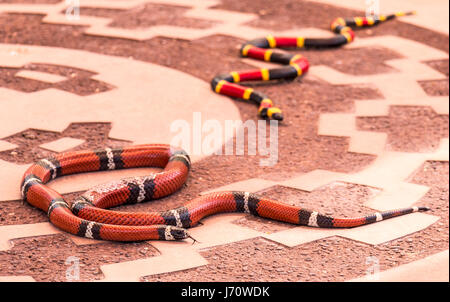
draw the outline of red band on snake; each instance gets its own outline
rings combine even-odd
[[[244,71],[217,75],[211,82],[212,90],[217,93],[240,99],[248,100],[253,102],[259,106],[258,113],[261,118],[268,119],[283,120],[282,110],[274,106],[272,100],[263,93],[255,91],[251,88],[245,87],[236,83],[248,81],[265,81],[285,79],[286,80],[291,80],[303,75],[308,71],[309,63],[307,59],[299,54],[295,55],[284,52],[274,52],[272,48],[287,48],[312,49],[338,47],[344,45],[353,41],[355,35],[352,28],[374,26],[382,22],[393,19],[399,16],[415,14],[412,12],[404,13],[400,12],[390,15],[381,15],[377,17],[357,17],[349,19],[338,18],[331,23],[331,29],[336,35],[330,38],[281,37],[270,36],[249,41],[243,44],[240,51],[241,56],[282,64],[287,66],[279,68]]]
[[[123,212],[107,210],[107,208],[125,204],[131,204],[164,197],[180,189],[187,179],[191,163],[188,154],[180,149],[173,148],[168,145],[138,145],[117,149],[106,149],[94,151],[78,151],[61,153],[51,158],[40,160],[27,169],[22,180],[21,191],[24,200],[47,213],[51,224],[69,233],[88,238],[117,241],[166,240],[179,240],[190,237],[186,229],[197,225],[202,218],[218,213],[233,212],[240,212],[297,225],[328,228],[347,228],[361,226],[394,217],[420,211],[428,211],[427,207],[415,207],[376,213],[366,216],[354,218],[336,218],[328,216],[296,206],[289,205],[278,201],[260,197],[252,193],[231,191],[212,193],[195,198],[181,207],[166,211],[142,212]],[[58,177],[78,173],[129,168],[136,167],[161,167],[164,171],[147,176],[127,178],[101,185],[89,190],[69,205],[60,194],[46,185],[50,181]]]

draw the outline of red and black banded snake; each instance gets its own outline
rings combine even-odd
[[[331,29],[336,35],[330,38],[283,37],[276,37],[269,35],[263,38],[255,39],[247,42],[243,44],[240,50],[241,56],[286,65],[285,67],[269,69],[265,68],[254,70],[227,73],[218,75],[213,78],[211,82],[212,90],[217,93],[229,96],[234,98],[247,100],[253,102],[259,106],[258,115],[262,118],[266,119],[283,120],[283,114],[280,108],[274,106],[272,100],[267,95],[236,83],[250,81],[291,80],[304,75],[309,70],[309,63],[307,59],[301,55],[282,52],[273,52],[273,48],[310,49],[338,47],[354,41],[355,35],[352,28],[356,28],[374,26],[382,22],[401,16],[414,14],[414,12],[399,12],[391,15],[380,15],[377,17],[357,17],[349,19],[339,18],[335,19],[331,24]]]
[[[125,204],[131,204],[164,197],[180,189],[186,181],[191,164],[188,154],[182,150],[164,144],[130,146],[118,149],[105,149],[94,151],[77,151],[61,153],[49,158],[40,160],[28,168],[23,177],[21,187],[22,198],[30,204],[46,212],[51,223],[60,229],[69,233],[88,238],[117,241],[166,240],[180,240],[190,237],[186,229],[197,225],[202,218],[218,213],[233,212],[241,212],[298,225],[327,228],[349,228],[365,225],[398,216],[420,211],[428,211],[428,207],[415,207],[376,213],[366,216],[354,218],[335,218],[299,207],[261,197],[249,192],[240,192],[234,191],[210,193],[196,198],[177,208],[165,211],[143,212],[124,212],[107,210],[107,208]],[[78,173],[131,168],[136,167],[161,167],[164,171],[147,176],[122,179],[92,188],[69,204],[59,193],[46,185],[50,181],[58,177]]]

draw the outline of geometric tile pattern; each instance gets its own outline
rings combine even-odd
[[[355,111],[351,113],[336,113],[322,114],[319,121],[319,134],[325,135],[350,137],[350,152],[364,153],[376,155],[384,154],[387,137],[385,133],[356,130],[356,117],[371,117],[388,116],[390,106],[430,106],[439,115],[449,115],[449,109],[448,96],[428,96],[417,82],[424,78],[433,79],[447,79],[444,75],[420,62],[431,60],[435,58],[448,58],[447,54],[422,44],[397,37],[389,37],[383,36],[384,46],[400,52],[406,58],[387,61],[385,63],[395,68],[397,72],[384,74],[356,76],[345,74],[324,66],[313,66],[309,73],[333,84],[338,85],[365,83],[370,83],[380,90],[385,98],[381,100],[363,100],[355,101]],[[379,45],[380,37],[355,40],[356,42],[348,47],[368,47]]]
[[[192,108],[196,108],[203,120],[217,120],[223,126],[226,119],[241,120],[239,111],[232,101],[216,94],[211,91],[208,83],[181,72],[157,65],[125,58],[97,54],[90,52],[52,47],[0,44],[0,66],[17,68],[36,62],[48,65],[67,66],[68,62],[75,69],[88,70],[97,73],[91,78],[108,84],[113,89],[99,93],[82,96],[62,90],[50,88],[28,93],[0,87],[0,103],[9,110],[0,112],[0,137],[5,138],[20,133],[26,129],[40,129],[44,131],[61,132],[72,123],[92,123],[104,122],[111,123],[112,128],[109,134],[111,138],[123,140],[137,144],[157,142],[170,144],[176,133],[169,126],[175,120],[187,121],[190,126],[193,121]],[[6,184],[0,188],[2,200],[18,200],[20,196],[17,189],[22,175],[27,166],[10,163],[0,159],[0,182]],[[207,154],[192,155],[194,162]],[[220,133],[221,139],[229,138],[233,134]],[[127,75],[127,81],[123,80],[123,74]],[[88,184],[80,189],[87,189]],[[139,109],[145,107],[145,111]]]
[[[111,127],[111,123],[103,123],[72,123],[60,133],[58,132],[35,129],[27,129],[4,138],[2,138],[2,142],[9,143],[9,147],[4,150],[0,150],[0,158],[6,161],[21,164],[31,164],[40,158],[52,156],[55,153],[67,150],[73,148],[88,148],[94,145],[97,149],[100,146],[106,145],[112,148],[122,146],[128,142],[118,140],[110,139],[109,134]]]
[[[54,88],[67,91],[82,96],[98,93],[113,89],[114,88],[103,82],[94,80],[91,77],[96,74],[86,70],[74,68],[67,66],[33,63],[18,68],[14,67],[0,67],[0,86],[5,88],[14,89],[23,92],[34,92],[45,89]],[[11,49],[9,55],[14,57],[20,54],[17,49]],[[6,66],[12,64],[3,63]],[[74,90],[72,86],[78,87]]]
[[[83,16],[77,19],[73,18],[67,18],[65,13],[69,6],[63,1],[56,4],[0,4],[0,12],[16,12],[40,14],[46,15],[41,21],[45,23],[75,25],[79,25],[86,26],[85,34],[100,36],[131,39],[136,40],[146,40],[154,37],[161,36],[172,38],[182,38],[188,40],[198,39],[204,37],[214,34],[233,34],[246,39],[250,39],[256,36],[266,33],[266,31],[245,25],[247,23],[258,18],[258,16],[254,14],[235,12],[217,9],[211,9],[211,7],[218,5],[221,1],[211,0],[198,0],[194,1],[186,0],[122,0],[116,1],[98,0],[82,2],[81,10],[85,7],[94,8],[125,9],[130,9],[146,3],[160,3],[173,5],[191,7],[184,13],[184,17],[213,21],[215,25],[205,28],[192,28],[169,25],[159,25],[140,28],[128,29],[108,26],[113,20],[109,18],[90,16]],[[313,29],[309,31],[304,29],[300,32],[330,35],[327,31]],[[286,31],[279,34],[288,34],[293,31]]]
[[[183,37],[190,40],[204,37],[213,34],[229,34],[233,32],[244,38],[251,38],[257,36],[259,30],[244,25],[259,18],[254,14],[237,12],[211,8],[220,4],[220,0],[118,0],[114,1],[102,0],[82,1],[81,8],[101,8],[126,10],[141,6],[147,3],[151,3],[186,7],[190,8],[183,15],[187,18],[195,18],[215,22],[215,25],[207,28],[191,28],[169,25],[161,25],[130,29],[116,28],[108,26],[113,20],[109,18],[90,16],[83,16],[79,18],[66,18],[66,12],[73,13],[65,1],[54,4],[0,4],[0,12],[20,12],[46,15],[42,21],[46,23],[74,25],[82,25],[87,27],[85,34],[123,38],[138,40],[145,40],[157,36],[176,37]],[[405,17],[402,21],[420,25],[435,30],[441,30],[448,35],[448,26],[441,26],[442,20],[446,20],[445,13],[448,9],[448,3],[444,2],[430,5],[429,3],[423,4],[416,2],[412,4],[405,1],[397,1],[382,6],[382,12],[398,11],[407,8],[413,9],[426,13]],[[364,10],[365,8],[360,0],[353,0],[340,5],[355,9]],[[318,2],[329,2],[335,3],[328,0],[314,0]],[[436,15],[441,18],[429,18]],[[441,5],[447,5],[446,9]]]
[[[94,71],[98,74],[92,77],[116,88],[104,92],[82,97],[71,93],[51,88],[29,93],[24,93],[0,87],[0,103],[11,110],[0,113],[0,121],[10,120],[15,122],[0,125],[0,137],[5,137],[29,128],[60,132],[72,122],[113,122],[111,136],[118,139],[128,140],[137,143],[146,143],[151,140],[167,144],[175,134],[171,134],[169,125],[171,121],[180,119],[190,122],[192,118],[191,108],[197,108],[204,119],[216,119],[221,121],[220,112],[227,112],[229,119],[240,120],[238,111],[231,101],[210,91],[208,84],[189,75],[161,66],[125,58],[95,54],[91,52],[51,47],[0,44],[0,66],[18,67],[35,62],[61,66],[66,66],[68,61],[75,68]],[[150,118],[143,112],[134,108],[145,108],[150,112],[159,112]],[[159,106],[155,100],[167,100],[164,106]],[[151,129],[151,137],[142,129]],[[128,81],[123,81],[123,74],[127,75]],[[53,109],[50,113],[47,108]],[[189,98],[189,102],[183,101]],[[173,108],[179,108],[174,112]]]
[[[348,230],[327,230],[304,227],[299,227],[268,234],[237,225],[232,223],[243,214],[232,214],[212,216],[204,220],[204,225],[191,229],[191,234],[202,243],[192,245],[188,242],[150,242],[159,251],[162,255],[146,259],[107,265],[101,267],[106,278],[101,281],[139,280],[140,276],[156,274],[190,268],[205,265],[205,259],[199,255],[197,251],[214,246],[258,237],[262,237],[290,247],[331,236],[340,236],[374,245],[389,241],[423,229],[437,221],[438,217],[428,214],[416,213],[362,227]],[[307,173],[296,178],[276,183],[280,185],[307,191],[311,191],[334,181],[340,181],[366,185],[382,189],[382,192],[364,205],[379,211],[399,207],[410,206],[422,198],[428,192],[428,187],[408,183],[404,181],[411,174],[426,160],[448,160],[448,141],[442,143],[440,148],[436,152],[428,154],[417,154],[401,161],[402,154],[392,152],[363,171],[353,174],[347,174],[317,170]],[[19,232],[5,238],[5,234],[12,234],[8,227],[0,227],[0,245],[2,249],[9,248],[8,239],[26,236],[35,236],[46,233],[51,234],[59,231],[46,222],[39,225],[28,225],[13,229]],[[80,244],[94,243],[90,240],[84,239]],[[262,182],[268,187],[275,185],[271,182]],[[258,182],[254,179],[249,181],[250,185]],[[241,189],[244,184],[240,182],[236,186]],[[172,256],[184,254],[181,259]],[[234,189],[232,183],[227,189]],[[191,260],[188,262],[183,261],[187,257]]]
[[[434,110],[427,106],[391,106],[389,110],[389,116],[365,117],[357,117],[357,129],[372,133],[373,132],[387,134],[387,142],[385,149],[391,151],[414,152],[428,152],[439,146],[439,140],[448,136],[449,131],[448,126],[448,115],[437,115]]]
[[[419,43],[396,37],[379,37],[360,39],[348,47],[370,47],[376,45],[383,39],[383,44],[402,54],[404,58],[385,62],[394,68],[395,72],[384,74],[356,76],[341,73],[331,68],[323,66],[311,66],[309,75],[318,77],[334,85],[371,83],[383,93],[384,99],[356,101],[355,112],[345,113],[322,114],[319,121],[318,134],[332,136],[350,136],[349,152],[374,154],[378,158],[370,166],[359,172],[351,174],[320,170],[316,170],[285,181],[276,182],[259,179],[250,179],[208,191],[235,190],[259,191],[275,185],[279,185],[306,191],[312,191],[327,184],[338,181],[364,185],[381,189],[380,193],[364,204],[377,211],[410,206],[419,201],[428,191],[428,187],[407,182],[408,178],[427,160],[448,161],[449,155],[449,138],[441,139],[438,150],[427,153],[392,152],[385,150],[387,134],[356,130],[356,116],[387,116],[391,105],[402,106],[408,105],[421,106],[430,106],[437,114],[448,114],[448,97],[431,97],[426,95],[417,82],[424,78],[433,79],[445,79],[445,76],[420,62],[431,60],[449,58],[446,54]],[[238,241],[260,236],[290,247],[331,236],[340,236],[374,245],[389,241],[423,229],[437,221],[439,217],[434,216],[432,214],[417,213],[350,230],[327,230],[302,227],[297,227],[269,234],[262,233],[232,224],[233,215],[212,217],[205,220],[205,226],[193,229],[192,234],[202,242],[197,248],[205,248],[216,244],[217,239],[221,244],[226,236],[240,236],[231,241]],[[109,274],[104,276],[113,280],[119,275],[119,270],[114,271],[114,264],[108,266]],[[221,220],[222,226],[213,232],[212,228]],[[174,252],[178,247],[161,243],[157,243],[167,248],[173,246]],[[231,231],[241,229],[238,235]]]
[[[376,155],[376,159],[372,164],[360,171],[351,174],[322,170],[316,170],[282,181],[268,181],[255,178],[228,185],[224,188],[256,192],[278,185],[310,192],[333,182],[345,182],[377,188],[381,192],[369,200],[364,205],[378,211],[411,206],[422,198],[428,191],[429,187],[408,182],[408,178],[426,161],[449,161],[449,138],[442,138],[438,148],[429,152],[398,152],[386,150],[387,134],[357,130],[357,117],[389,116],[390,106],[428,106],[441,115],[449,115],[448,97],[426,95],[418,81],[439,80],[447,79],[444,75],[428,66],[425,61],[448,59],[448,54],[421,43],[393,36],[357,39],[345,48],[367,48],[382,45],[400,54],[403,58],[385,61],[394,70],[387,73],[357,76],[343,73],[326,66],[312,65],[307,76],[316,77],[333,85],[370,84],[380,91],[384,99],[355,100],[355,111],[346,113],[324,113],[319,116],[318,135],[345,137],[350,139],[349,152]],[[268,234],[233,223],[244,214],[218,215],[205,219],[203,224],[189,231],[200,242],[193,245],[189,242],[149,242],[160,252],[159,256],[132,261],[103,265],[101,269],[105,277],[102,281],[138,281],[140,277],[186,269],[206,265],[208,261],[200,255],[199,251],[215,246],[260,237],[291,247],[331,236],[340,236],[372,245],[384,243],[424,229],[440,219],[432,213],[416,213],[353,229],[333,230],[297,227]],[[130,30],[121,28],[109,27],[110,18],[84,16],[78,20],[68,20],[63,13],[67,5],[63,2],[52,5],[0,4],[0,12],[24,12],[46,14],[42,22],[86,26],[85,34],[143,40],[158,36],[181,38],[191,40],[215,34],[224,34],[247,39],[266,35],[268,31],[244,25],[258,17],[252,14],[225,11],[211,8],[217,1],[199,0],[194,2],[185,0],[145,1],[144,0],[114,1],[95,0],[82,4],[90,7],[128,9],[147,2],[162,3],[192,7],[183,16],[213,21],[214,25],[208,28],[188,28],[164,25]],[[120,88],[123,81],[121,75],[102,72],[103,65],[94,63],[88,67],[82,59],[89,53],[70,50],[26,46],[27,51],[32,54],[53,52],[47,64],[62,64],[63,60],[56,58],[59,52],[79,58],[75,65],[98,73],[97,78]],[[48,223],[29,225],[0,226],[0,250],[10,249],[10,239],[57,233],[61,232]],[[0,66],[18,67],[31,62],[30,57],[19,55],[11,59],[11,49],[25,46],[0,45]],[[131,70],[144,73],[147,69],[161,68],[157,65],[109,57],[107,63],[116,62],[115,68],[123,72],[123,64],[132,64]],[[48,90],[34,93],[34,103],[45,102],[49,95],[53,97],[77,98],[71,94]],[[272,33],[283,35],[331,35],[326,31],[315,29],[302,29]],[[5,137],[33,126],[27,124],[0,128],[0,137]],[[46,130],[62,131],[67,126],[68,120],[56,123],[47,122],[43,125]],[[0,88],[5,100],[12,97],[27,103],[24,94]],[[144,137],[132,137],[120,131],[112,131],[113,137],[142,142]],[[199,91],[208,91],[207,98],[214,98],[206,83],[199,81],[188,88],[198,87]],[[0,160],[0,166],[16,170],[25,168]],[[93,244],[97,242],[71,236],[76,244]],[[93,60],[105,60],[106,56],[90,54]],[[212,101],[214,105],[220,100],[226,104],[231,104],[224,98],[218,97]],[[234,111],[236,106],[230,105],[226,112]],[[91,104],[99,95],[89,96]],[[12,175],[3,175],[0,169],[0,180]],[[102,117],[107,121],[113,120],[114,116]],[[135,86],[128,88],[127,92],[137,90]],[[123,91],[115,99],[126,96]],[[79,99],[71,101],[84,102]],[[118,93],[113,90],[109,94]],[[110,173],[110,177],[118,177]]]

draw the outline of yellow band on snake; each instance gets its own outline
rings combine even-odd
[[[294,67],[297,71],[298,76],[299,76],[301,75],[303,71],[302,70],[298,65],[299,64],[293,63],[289,64]]]
[[[269,44],[270,48],[276,48],[276,42],[275,38],[271,35],[268,35],[266,38]]]
[[[272,50],[267,50],[266,52],[265,50],[264,56],[264,60],[266,61],[270,61],[271,56],[273,52]]]
[[[232,75],[233,79],[234,82],[236,83],[240,82],[240,77],[239,73],[235,72],[231,72],[230,74]]]
[[[273,114],[277,113],[281,113],[281,110],[280,109],[275,107],[272,107],[267,110],[267,115],[270,119],[271,118]]]
[[[268,81],[269,79],[269,73],[268,69],[264,68],[260,70],[262,71],[261,72],[262,78],[264,81]]]
[[[242,50],[242,54],[243,56],[247,56],[248,54],[249,49],[252,48],[252,45],[246,45]]]
[[[220,93],[220,91],[222,87],[227,81],[223,80],[220,80],[222,81],[218,81],[220,82],[216,85],[215,90],[216,93]]]

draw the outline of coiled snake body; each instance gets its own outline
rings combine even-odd
[[[40,160],[28,168],[22,179],[21,192],[24,200],[47,213],[51,223],[69,233],[89,238],[118,241],[135,241],[156,239],[165,240],[178,240],[190,237],[185,229],[197,225],[202,218],[213,214],[228,212],[245,212],[258,216],[299,225],[329,228],[346,228],[355,227],[418,211],[428,211],[427,207],[415,207],[383,212],[356,218],[335,218],[299,207],[260,197],[252,193],[231,191],[212,193],[193,199],[181,207],[166,211],[144,212],[123,212],[107,210],[108,208],[124,204],[131,204],[164,197],[178,190],[186,181],[191,164],[189,156],[183,150],[172,148],[168,145],[137,145],[118,149],[106,149],[94,151],[78,151],[61,153],[51,158]],[[164,171],[147,176],[127,178],[95,187],[76,199],[69,205],[60,194],[45,184],[60,176],[86,172],[130,168],[135,167],[161,167]]]
[[[331,29],[336,35],[330,38],[281,37],[275,37],[271,35],[244,43],[240,50],[241,56],[282,64],[287,66],[279,68],[254,70],[238,72],[235,71],[228,74],[222,74],[215,76],[211,82],[212,90],[217,93],[226,95],[232,97],[251,101],[255,103],[259,106],[258,113],[260,117],[270,119],[283,120],[282,110],[274,106],[272,100],[264,94],[247,87],[237,84],[246,81],[264,81],[284,79],[293,79],[303,75],[308,71],[309,63],[306,58],[298,54],[294,55],[289,53],[273,52],[272,48],[294,48],[305,49],[314,48],[337,47],[352,42],[355,36],[352,28],[373,26],[385,21],[393,19],[399,16],[415,14],[413,12],[403,13],[402,11],[391,15],[381,15],[377,17],[357,17],[350,19],[338,18],[331,23]]]

